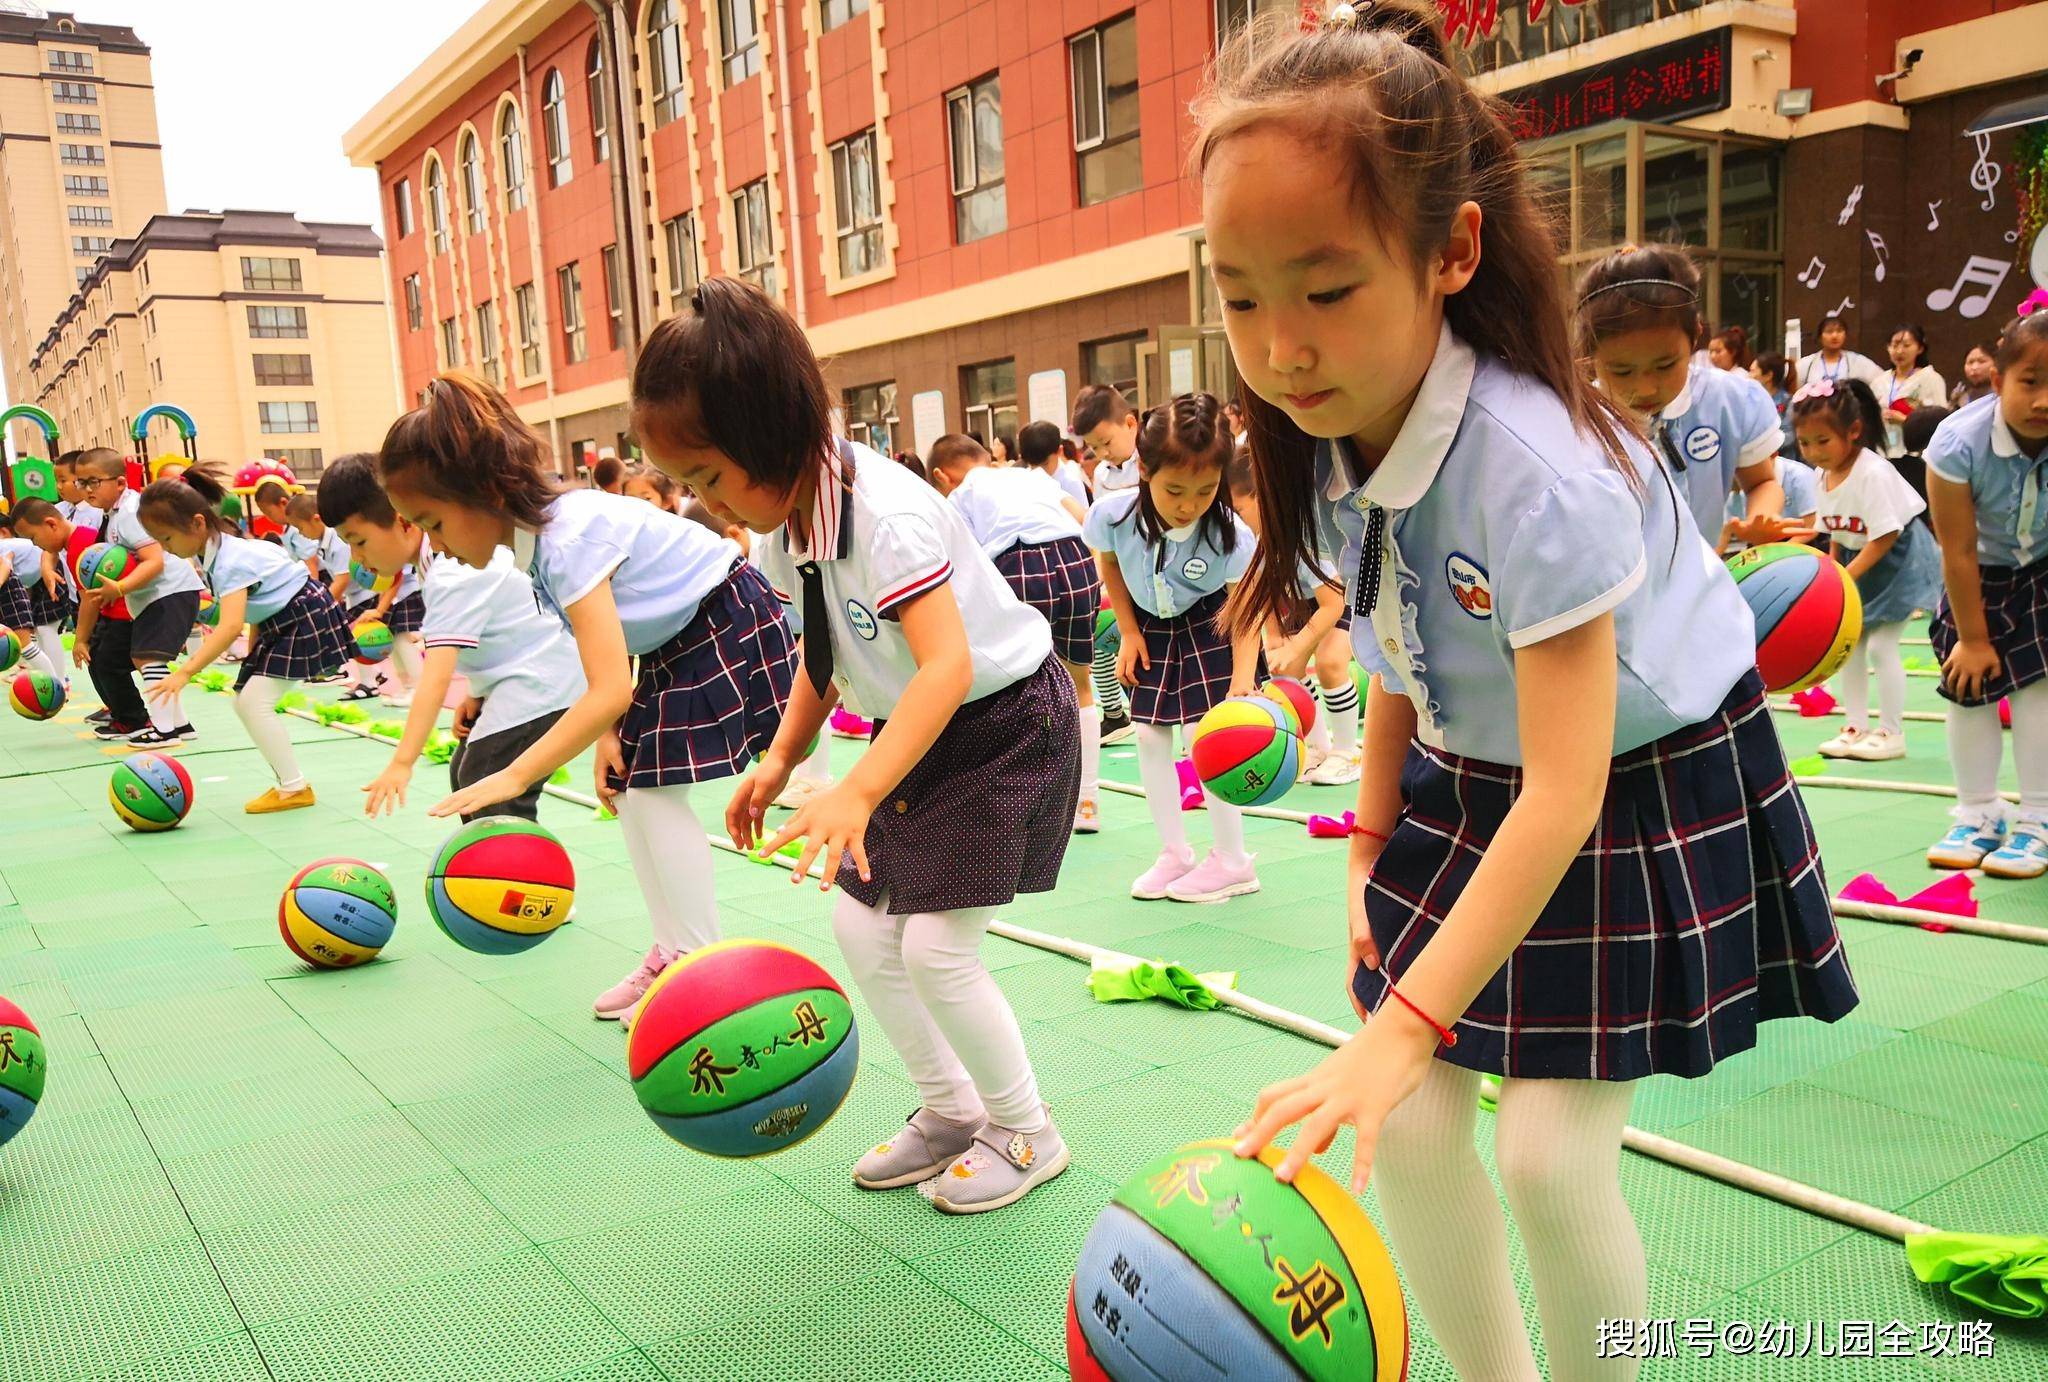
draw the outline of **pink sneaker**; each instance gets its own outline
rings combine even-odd
[[[1132,897],[1143,900],[1159,900],[1168,896],[1170,886],[1196,866],[1191,850],[1183,853],[1169,847],[1162,850],[1153,866],[1134,882],[1131,889]]]
[[[1227,864],[1213,849],[1200,864],[1185,872],[1168,886],[1165,896],[1179,902],[1219,902],[1235,896],[1258,892],[1261,887],[1249,854],[1240,865]]]
[[[638,967],[614,986],[598,996],[593,1005],[596,1017],[605,1020],[622,1020],[629,1015],[661,972],[680,956],[655,944],[647,953]]]

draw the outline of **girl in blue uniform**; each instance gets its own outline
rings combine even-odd
[[[1929,850],[1929,862],[1939,867],[1980,867],[1998,877],[2034,878],[2048,871],[2048,558],[2048,504],[2041,501],[2048,451],[2048,311],[2015,319],[2003,332],[1994,354],[1993,393],[1966,405],[1940,424],[1926,452],[1929,498],[1941,547],[1945,591],[1930,630],[1934,650],[1944,663],[1940,693],[1953,704],[1948,714],[1949,745],[1958,793],[1955,827]],[[1995,782],[2004,749],[1997,705],[2009,697],[2020,803],[2009,822]]]
[[[1161,838],[1161,854],[1131,888],[1133,897],[1207,903],[1259,890],[1252,857],[1245,852],[1241,811],[1210,793],[1207,803],[1214,841],[1209,856],[1198,861],[1188,843],[1174,764],[1173,729],[1178,725],[1188,737],[1207,710],[1228,696],[1249,694],[1265,674],[1256,626],[1229,637],[1217,627],[1216,616],[1250,562],[1257,540],[1233,510],[1227,474],[1233,444],[1217,398],[1205,392],[1180,396],[1145,415],[1138,442],[1141,484],[1098,500],[1083,527],[1083,537],[1098,554],[1104,587],[1121,634],[1119,677],[1132,690],[1130,716],[1136,728],[1139,766],[1149,813]]]
[[[1766,1018],[1840,1015],[1856,1002],[1811,830],[1768,717],[1747,607],[1684,511],[1678,487],[1617,405],[1581,377],[1558,298],[1553,241],[1501,114],[1451,67],[1435,7],[1383,2],[1338,9],[1318,30],[1235,41],[1197,111],[1205,227],[1233,354],[1244,381],[1264,537],[1229,616],[1243,629],[1294,596],[1298,562],[1320,542],[1346,580],[1356,649],[1374,674],[1350,861],[1351,991],[1365,1026],[1310,1074],[1266,1089],[1238,1136],[1241,1155],[1304,1123],[1278,1173],[1290,1178],[1348,1122],[1357,1125],[1356,1188],[1373,1172],[1405,1282],[1458,1376],[1524,1382],[1539,1376],[1511,1274],[1500,1202],[1472,1143],[1480,1073],[1503,1076],[1494,1143],[1503,1186],[1526,1247],[1553,1377],[1629,1376],[1633,1363],[1594,1360],[1601,1318],[1643,1318],[1648,1290],[1642,1248],[1617,1176],[1634,1082],[1659,1071],[1692,1078],[1751,1045]]]
[[[313,806],[315,796],[298,763],[286,724],[275,712],[280,697],[299,683],[336,671],[352,649],[350,634],[336,600],[279,544],[240,537],[218,509],[226,491],[206,469],[194,465],[175,478],[155,481],[141,492],[138,513],[143,527],[180,564],[195,558],[220,614],[193,654],[144,693],[153,702],[171,704],[196,673],[228,651],[247,624],[254,632],[236,679],[235,711],[278,780],[276,785],[244,806],[248,814],[265,814]]]

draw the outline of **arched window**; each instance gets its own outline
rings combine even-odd
[[[462,182],[463,207],[467,231],[472,234],[482,233],[485,226],[484,185],[481,161],[474,133],[465,132],[459,145],[458,158]]]
[[[446,188],[441,164],[438,157],[429,157],[424,182],[432,252],[436,254],[446,253],[449,245],[448,235],[449,227]]]
[[[571,178],[572,167],[563,77],[558,69],[550,69],[544,80],[542,90],[542,108],[545,150],[549,168],[549,185],[557,188]]]
[[[657,0],[650,8],[648,54],[650,82],[654,101],[654,121],[657,128],[672,122],[684,113],[684,75],[679,16],[676,0]]]
[[[525,161],[523,126],[516,106],[508,104],[502,108],[499,120],[498,133],[502,183],[505,190],[506,208],[508,212],[522,209],[526,204]]]
[[[590,43],[586,61],[587,93],[593,141],[593,157],[595,162],[605,162],[610,158],[609,103],[605,80],[606,72],[605,56],[601,38],[594,37]]]

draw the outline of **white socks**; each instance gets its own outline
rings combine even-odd
[[[57,660],[49,657],[41,638],[41,631],[37,629],[20,648],[19,665],[26,670],[42,670],[61,681],[62,677]]]
[[[1327,726],[1336,752],[1349,754],[1358,750],[1360,742],[1359,701],[1356,683],[1348,677],[1336,688],[1321,687],[1322,711],[1318,718],[1318,726]]]
[[[1647,1272],[1639,1234],[1617,1183],[1622,1136],[1634,1090],[1629,1082],[1509,1079],[1503,1085],[1495,1132],[1497,1166],[1527,1252],[1553,1382],[1635,1378],[1639,1359],[1596,1359],[1598,1322],[1603,1318],[1642,1319],[1647,1312]],[[1374,1168],[1383,1214],[1404,1280],[1457,1375],[1494,1382],[1536,1382],[1539,1375],[1509,1268],[1505,1222],[1496,1193],[1473,1144],[1478,1075],[1435,1060],[1421,1087],[1390,1114],[1382,1131]]]
[[[1007,1000],[981,960],[980,945],[995,908],[892,917],[883,908],[870,907],[841,892],[834,913],[835,936],[868,1005],[905,1064],[925,1106],[949,1121],[978,1126],[984,1115],[1003,1128],[1035,1128],[1043,1118],[1042,1102],[1020,1028]]]
[[[1103,713],[1099,704],[1079,707],[1080,763],[1080,778],[1079,799],[1083,801],[1096,801],[1099,791],[1099,770]]]
[[[1903,715],[1906,692],[1906,677],[1900,647],[1905,625],[1902,621],[1866,627],[1863,635],[1853,647],[1843,667],[1845,727],[1854,729],[1869,728],[1869,665],[1874,661],[1878,688],[1879,714],[1877,727],[1898,734],[1903,734]]]
[[[55,626],[45,625],[34,628],[34,641],[44,657],[48,659],[51,673],[68,682],[68,676],[59,670],[67,666],[61,631]]]
[[[276,678],[255,676],[234,696],[235,711],[249,736],[276,776],[280,791],[288,793],[303,789],[308,784],[298,764],[288,728],[275,711],[277,703],[292,684]]]
[[[816,739],[816,744],[811,753],[797,765],[792,774],[792,780],[807,779],[821,784],[831,782],[830,755],[830,734],[822,728]]]
[[[138,669],[146,706],[152,726],[161,734],[171,734],[183,723],[177,716],[178,708],[175,698],[159,700],[150,698],[147,693],[169,677],[169,668],[166,662],[158,661],[144,664]]]
[[[417,683],[422,669],[422,658],[418,636],[413,634],[398,634],[393,637],[391,662],[395,678],[402,693],[409,693]]]
[[[2005,745],[1996,702],[1980,706],[1951,705],[1948,709],[1947,736],[1958,795],[1957,815],[1975,820],[2001,813],[2004,809],[1996,783]],[[2009,696],[2012,721],[2011,741],[2020,789],[2017,817],[2038,824],[2048,824],[2048,680],[2025,687]]]
[[[690,783],[669,786],[630,788],[615,800],[632,868],[640,885],[655,940],[664,950],[682,955],[720,940],[710,843],[690,803]]]
[[[1180,802],[1179,779],[1175,764],[1172,726],[1139,724],[1135,728],[1140,774],[1148,809],[1164,847],[1174,850],[1182,859],[1193,859]],[[1213,851],[1227,864],[1237,868],[1246,862],[1241,811],[1207,792],[1204,803],[1211,823]],[[1184,727],[1183,738],[1192,739],[1194,725]]]

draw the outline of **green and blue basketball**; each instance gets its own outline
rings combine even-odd
[[[1862,633],[1861,599],[1856,584],[1830,554],[1802,544],[1779,543],[1746,549],[1728,559],[1728,566],[1755,620],[1758,670],[1768,690],[1797,692],[1822,682],[1841,668]]]
[[[567,921],[574,897],[574,869],[567,852],[548,830],[522,818],[497,816],[481,818],[462,827],[443,846],[426,880],[426,900],[433,921],[448,937],[466,949],[490,955],[509,955],[535,947]]]
[[[48,672],[38,668],[18,671],[9,683],[9,702],[16,713],[30,720],[45,721],[55,716],[65,704],[65,691],[62,683]]]
[[[392,654],[393,635],[387,624],[373,618],[364,618],[354,625],[352,631],[356,661],[370,666],[383,662]]]
[[[348,569],[352,581],[358,588],[380,594],[392,588],[396,582],[396,577],[382,575],[358,561],[352,561]]]
[[[12,669],[20,659],[24,646],[18,635],[10,629],[0,629],[0,673],[4,673]]]
[[[125,823],[138,832],[152,833],[170,830],[180,824],[190,811],[194,797],[192,782],[186,769],[171,756],[151,752],[134,754],[116,765],[109,783],[109,799],[116,813]]]
[[[220,604],[210,593],[201,592],[196,623],[200,626],[210,629],[218,627],[220,616]]]
[[[88,547],[79,555],[77,567],[80,586],[88,588],[112,584],[122,579],[133,566],[133,554],[127,549],[116,544],[101,542]]]
[[[1078,1382],[1132,1382],[1187,1378],[1312,1379],[1316,1382],[1399,1382],[1406,1374],[1409,1339],[1404,1301],[1393,1263],[1361,1207],[1338,1184],[1311,1164],[1288,1185],[1272,1174],[1284,1152],[1270,1147],[1257,1158],[1237,1158],[1226,1140],[1186,1145],[1152,1162],[1119,1187],[1083,1242],[1069,1296],[1067,1327],[1070,1374]]]
[[[279,928],[285,944],[296,956],[317,968],[335,969],[353,967],[375,958],[394,932],[396,916],[395,894],[388,879],[378,868],[359,860],[335,857],[318,860],[299,871],[288,884],[279,903]]]
[[[1225,802],[1241,807],[1263,806],[1278,800],[1297,782],[1300,766],[1300,741],[1292,708],[1261,696],[1231,698],[1212,707],[1198,723],[1188,751],[1196,773],[1206,790]]]
[[[847,995],[825,970],[800,952],[766,942],[730,939],[697,950],[667,968],[649,989],[628,1036],[628,1069],[638,1101],[666,1134],[694,1150],[725,1157],[749,1157],[782,1150],[809,1137],[839,1108],[854,1081],[860,1046]]]
[[[35,1112],[43,1094],[48,1068],[47,1053],[38,1029],[20,1007],[0,996],[0,1147],[22,1131]]]

